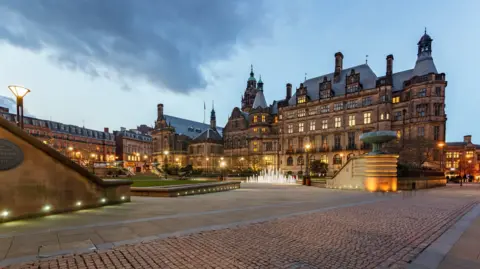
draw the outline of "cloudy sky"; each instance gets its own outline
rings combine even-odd
[[[364,63],[367,55],[369,64],[379,77],[385,73],[385,55],[395,55],[394,72],[413,68],[416,59],[417,43],[426,27],[433,40],[433,57],[438,70],[447,74],[447,137],[449,141],[461,139],[464,134],[473,134],[475,142],[480,143],[480,127],[466,120],[472,117],[475,105],[480,103],[477,84],[480,34],[479,1],[458,0],[414,1],[389,1],[251,0],[102,0],[65,1],[61,0],[0,0],[0,95],[9,96],[8,84],[22,84],[33,90],[25,99],[25,107],[37,117],[99,129],[106,127],[117,129],[121,126],[132,128],[140,124],[152,125],[156,117],[156,103],[165,103],[165,113],[203,122],[203,102],[207,102],[207,116],[214,99],[218,124],[224,125],[233,107],[240,105],[240,97],[245,88],[251,63],[257,76],[262,75],[268,103],[285,96],[285,85],[288,81],[296,86],[305,78],[332,72],[334,67],[334,53],[341,50],[344,55],[344,68]]]

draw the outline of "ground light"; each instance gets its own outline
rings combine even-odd
[[[3,212],[2,210],[1,216],[4,218],[8,217],[8,216],[10,212],[6,210],[4,210]]]
[[[126,198],[127,197],[123,196],[122,195],[121,200],[125,200]]]
[[[82,202],[80,201],[79,200],[76,204],[76,206],[79,206],[77,207],[82,206]]]
[[[106,198],[102,198],[101,201],[101,203],[106,203],[107,199]]]
[[[43,211],[47,212],[51,210],[52,209],[51,205],[46,205],[43,207]]]

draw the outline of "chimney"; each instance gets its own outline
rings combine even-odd
[[[337,52],[336,54],[335,52],[335,67],[334,78],[334,82],[338,82],[340,79],[340,74],[343,68],[343,59],[344,57],[342,53],[341,52]]]
[[[108,127],[104,127],[104,131],[105,133],[109,133],[109,128]]]
[[[465,135],[464,138],[464,143],[471,143],[471,137],[473,136],[469,135]]]
[[[393,72],[393,62],[394,58],[392,54],[391,54],[387,56],[386,59],[387,66],[386,67],[386,75],[388,76],[392,76]]]
[[[292,96],[292,84],[288,83],[286,85],[286,100],[288,101]]]
[[[163,104],[158,104],[157,107],[157,120],[162,120],[163,118]]]

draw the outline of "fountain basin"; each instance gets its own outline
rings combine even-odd
[[[369,155],[383,154],[384,153],[380,151],[380,147],[382,143],[383,144],[393,140],[396,139],[397,135],[395,131],[373,131],[375,132],[371,132],[360,135],[360,140],[366,143],[372,144],[373,146],[372,152],[369,153]]]

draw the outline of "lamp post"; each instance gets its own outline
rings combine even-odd
[[[17,116],[17,126],[19,126],[22,130],[24,127],[24,120],[23,122],[24,115],[23,102],[23,98],[31,91],[23,86],[11,85],[7,87],[9,88],[9,90],[14,94],[16,98]]]
[[[221,161],[220,164],[222,170],[221,177],[221,181],[224,181],[225,180],[224,176],[225,178],[224,173],[226,164],[225,161]]]
[[[309,143],[305,145],[306,157],[306,169],[303,182],[304,182],[304,185],[311,186],[311,180],[309,170],[309,151],[311,147],[311,144]]]
[[[170,151],[166,150],[162,153],[165,155],[165,164],[168,165],[168,156],[169,152]]]
[[[440,142],[437,144],[440,149],[441,156],[440,157],[440,168],[443,173],[444,171],[443,163],[444,153],[444,149],[445,143],[441,142]]]

